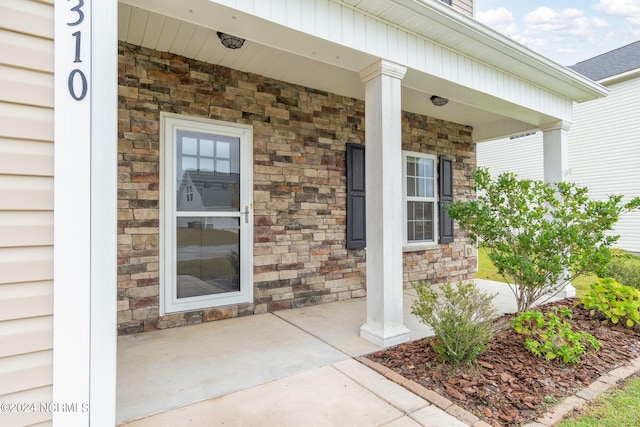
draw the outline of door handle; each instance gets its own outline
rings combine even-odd
[[[245,206],[245,211],[240,213],[243,214],[244,214],[245,222],[247,225],[249,221],[249,215],[250,213],[248,205]]]

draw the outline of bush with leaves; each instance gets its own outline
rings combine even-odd
[[[590,284],[585,295],[581,298],[581,302],[586,310],[590,310],[590,315],[602,317],[613,324],[617,324],[621,323],[629,328],[636,326],[640,323],[640,290],[634,288],[630,286],[623,285],[611,278],[600,278],[594,283]]]
[[[496,327],[493,321],[498,314],[492,302],[495,295],[488,295],[479,290],[473,282],[460,282],[454,287],[450,282],[439,286],[439,292],[433,289],[425,281],[413,284],[418,294],[418,299],[413,302],[411,312],[434,331],[435,339],[431,341],[432,347],[443,361],[449,362],[455,365],[473,362],[477,356],[488,348],[488,344],[496,331]]]
[[[621,203],[622,196],[611,196],[606,200],[596,201],[588,198],[588,190],[567,182],[553,183],[524,179],[520,181],[514,173],[502,173],[496,180],[492,180],[487,169],[479,168],[474,172],[475,188],[478,195],[476,199],[466,202],[454,202],[446,206],[448,214],[475,240],[481,240],[490,251],[490,258],[507,282],[518,286],[510,287],[516,296],[518,312],[526,311],[536,302],[543,302],[559,292],[576,277],[589,272],[602,273],[611,258],[609,246],[620,237],[609,234],[621,213],[640,207],[640,196],[625,204]]]
[[[640,257],[634,256],[623,251],[621,252],[615,252],[613,257],[604,274],[604,277],[610,277],[625,285],[640,289]]]
[[[589,346],[594,351],[598,351],[600,347],[600,342],[590,334],[583,331],[574,331],[570,323],[562,318],[572,319],[571,309],[554,307],[554,311],[545,314],[536,310],[527,311],[520,314],[512,320],[511,325],[515,331],[526,336],[526,347],[537,357],[543,357],[547,360],[558,359],[565,363],[578,363],[582,355],[586,354]]]

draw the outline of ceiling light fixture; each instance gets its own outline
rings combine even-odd
[[[429,98],[433,105],[439,107],[441,107],[447,104],[450,101],[446,98],[434,95]]]
[[[219,37],[221,42],[226,48],[233,49],[237,49],[242,47],[245,41],[246,40],[235,36],[220,32],[217,32],[218,37]]]

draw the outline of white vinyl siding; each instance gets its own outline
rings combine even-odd
[[[489,168],[492,177],[496,177],[504,172],[511,171],[517,173],[520,178],[533,179],[543,179],[544,173],[542,132],[538,130],[537,134],[519,137],[512,139],[508,138],[484,142],[477,144],[477,149],[476,153],[478,166]]]
[[[0,387],[0,402],[48,402],[52,400],[52,385],[53,214],[53,1],[4,0],[0,6],[0,49],[3,53],[0,65],[0,272]],[[37,424],[49,426],[51,415],[45,412],[0,414],[0,424],[20,426]]]
[[[473,0],[452,0],[452,6],[457,10],[471,17],[473,17]]]
[[[602,199],[611,194],[623,194],[627,200],[640,195],[640,140],[637,127],[637,119],[640,115],[640,105],[637,101],[637,95],[640,91],[640,76],[633,79],[610,85],[611,94],[606,98],[575,105],[574,114],[574,122],[569,132],[569,173],[567,180],[589,188],[589,195],[595,199]],[[507,170],[517,172],[521,177],[539,179],[543,179],[542,132],[535,135],[512,140],[504,139],[480,143],[477,147],[477,162],[479,166],[489,167],[493,176]],[[631,212],[623,215],[613,231],[622,236],[615,246],[634,252],[640,252],[640,212]]]

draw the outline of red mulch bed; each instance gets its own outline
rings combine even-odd
[[[562,399],[589,385],[600,376],[624,364],[629,360],[640,356],[640,334],[626,328],[602,324],[598,319],[591,318],[586,310],[574,305],[578,300],[572,298],[539,307],[543,312],[558,304],[571,307],[574,315],[571,321],[574,330],[586,331],[596,337],[602,344],[600,351],[583,356],[581,364],[569,364],[537,358],[526,349],[523,336],[508,328],[496,334],[492,340],[490,348],[478,357],[477,365],[459,368],[442,363],[429,344],[430,339],[423,339],[400,345],[369,355],[368,358],[389,368],[406,378],[414,381],[442,395],[493,426],[518,426],[532,421]],[[501,320],[512,317],[506,314]]]

